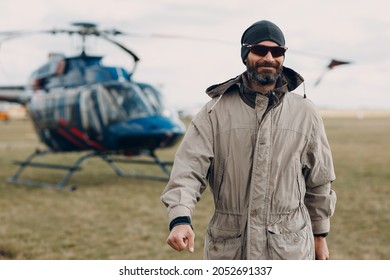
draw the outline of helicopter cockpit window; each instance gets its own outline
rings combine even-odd
[[[141,83],[143,84],[138,84],[143,92],[144,95],[148,100],[151,106],[157,115],[158,114],[162,114],[164,110],[164,106],[161,94],[158,90],[153,87],[149,85],[145,84]]]
[[[126,86],[120,85],[110,85],[107,89],[113,103],[120,108],[115,110],[119,110],[125,114],[128,119],[142,118],[154,115],[154,111],[150,105],[150,103],[144,96],[141,90],[137,87],[132,85]]]
[[[102,86],[100,86],[97,91],[97,95],[96,96],[97,98],[99,111],[102,122],[105,125],[112,123],[113,123],[124,120],[126,118],[126,114],[123,109],[119,106],[118,105],[110,89],[106,87]]]
[[[138,87],[130,85],[126,86],[119,83],[102,85],[82,90],[80,94],[80,104],[81,124],[88,134],[91,139],[99,139],[103,131],[104,126],[129,119],[142,118],[154,115],[154,111],[150,106],[148,102],[143,95],[142,91]]]
[[[81,60],[68,60],[67,62],[68,66],[66,67],[70,69],[64,77],[63,83],[67,86],[69,87],[81,85],[85,83],[85,79],[83,71],[84,68],[85,70],[85,62]]]

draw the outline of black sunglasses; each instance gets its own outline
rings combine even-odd
[[[271,52],[272,56],[275,57],[279,57],[284,55],[287,50],[287,47],[277,46],[273,46],[257,45],[253,45],[243,44],[243,46],[247,47],[252,53],[261,56],[265,56],[269,53],[267,52]]]

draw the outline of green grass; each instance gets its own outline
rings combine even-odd
[[[326,119],[328,137],[332,147],[337,178],[333,185],[338,196],[338,200],[335,214],[332,220],[332,232],[329,238],[330,248],[334,259],[390,259],[390,174],[389,170],[390,162],[390,153],[389,149],[390,137],[390,118],[369,118],[364,120],[348,119]]]
[[[127,259],[131,260],[140,259],[150,260],[169,259],[202,259],[204,234],[212,212],[212,199],[209,191],[206,192],[197,206],[194,218],[194,226],[196,233],[195,253],[173,251],[165,242],[168,233],[166,211],[160,200],[160,195],[165,186],[165,182],[118,177],[105,163],[98,159],[90,159],[83,164],[83,170],[72,176],[71,183],[77,184],[79,188],[75,192],[20,186],[6,183],[6,178],[13,174],[17,167],[11,162],[23,159],[36,148],[40,146],[29,121],[0,122],[0,259]],[[337,179],[334,183],[334,188],[338,196],[336,211],[331,221],[332,229],[328,239],[332,259],[390,259],[390,234],[388,233],[390,222],[389,200],[390,196],[390,153],[388,149],[390,141],[390,118],[368,118],[361,120],[350,118],[327,118],[325,122],[334,157]],[[55,182],[61,178],[64,172],[30,169],[26,176]],[[65,155],[56,155],[53,160],[59,162],[72,162],[79,154],[70,153]],[[158,152],[162,158],[172,161],[176,148]],[[134,166],[139,172],[146,167]]]

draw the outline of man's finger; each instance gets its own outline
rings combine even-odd
[[[194,251],[194,234],[192,234],[188,237],[187,241],[188,241],[187,243],[189,252],[193,253]]]

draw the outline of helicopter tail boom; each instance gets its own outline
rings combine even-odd
[[[27,95],[25,91],[25,87],[23,86],[1,86],[0,89],[0,101],[3,101],[25,105],[30,100],[30,96]]]

